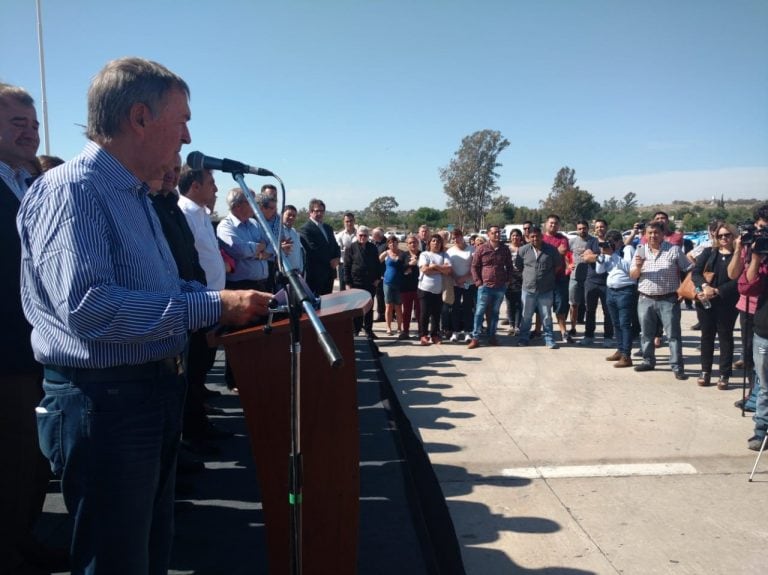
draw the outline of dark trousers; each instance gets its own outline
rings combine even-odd
[[[415,307],[415,314],[417,318],[420,318],[420,301],[417,296],[417,291],[401,291],[401,298],[403,306],[403,331],[409,333],[412,316]]]
[[[522,291],[513,291],[508,287],[505,294],[506,305],[507,305],[506,312],[510,327],[520,327],[522,318]]]
[[[419,337],[434,336],[439,336],[440,322],[440,317],[443,303],[441,293],[436,294],[419,289],[418,292],[418,297],[420,301],[419,332]]]
[[[383,287],[383,279],[380,280],[376,288],[375,295],[376,303],[377,317],[383,318],[385,313],[385,301]]]
[[[753,329],[754,315],[746,312],[739,312],[739,316],[743,349],[743,355],[742,360],[744,363],[744,368],[745,372],[749,378],[752,378],[752,373],[754,368],[753,349]]]
[[[452,307],[452,327],[453,331],[463,331],[467,333],[471,333],[473,329],[474,316],[477,288],[473,285],[467,288],[454,286],[454,303]]]
[[[51,472],[49,464],[39,449],[35,410],[43,395],[41,384],[41,374],[0,375],[0,451],[2,458],[0,465],[0,573],[13,573],[22,560],[19,551],[32,537],[32,528],[42,511]]]
[[[606,301],[607,289],[606,285],[598,285],[586,281],[585,286],[586,316],[585,337],[594,337],[596,326],[596,312],[599,299],[602,308],[604,319],[604,335],[605,339],[613,339],[613,324],[611,320]]]
[[[187,379],[187,392],[184,406],[183,425],[183,434],[186,439],[198,440],[203,438],[208,424],[208,419],[205,413],[205,383],[208,372],[214,364],[217,349],[207,346],[207,330],[198,330],[190,335],[187,353],[185,359],[185,372]]]
[[[225,289],[238,290],[242,290],[251,289],[261,291],[269,291],[267,278],[262,280],[249,280],[227,281],[225,285]],[[233,389],[237,387],[231,368],[228,361],[225,356],[225,381],[228,388]]]
[[[373,332],[373,306],[363,317],[357,316],[353,319],[355,333],[358,333],[362,327],[367,335]],[[362,289],[368,291],[372,298],[374,298],[376,293],[376,287],[369,285],[365,286],[354,283],[349,284],[349,287],[357,289]]]
[[[720,342],[719,369],[721,377],[730,377],[732,373],[734,342],[733,332],[738,312],[734,304],[721,301],[717,298],[712,301],[712,307],[704,310],[699,304],[695,305],[701,328],[700,338],[701,348],[701,364],[703,372],[711,372],[712,368],[716,334]]]

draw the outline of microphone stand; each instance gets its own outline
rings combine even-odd
[[[316,333],[317,339],[331,366],[337,368],[343,366],[343,359],[330,335],[318,317],[314,305],[319,301],[307,290],[298,273],[283,256],[280,244],[282,237],[282,210],[278,212],[279,223],[279,238],[275,237],[251,191],[245,183],[243,173],[235,172],[233,177],[240,187],[253,210],[255,218],[267,237],[274,251],[277,265],[279,282],[283,285],[287,296],[287,306],[290,324],[290,413],[291,445],[289,457],[289,490],[290,518],[289,522],[290,538],[291,573],[298,575],[302,573],[301,515],[302,495],[302,462],[300,424],[301,420],[300,411],[300,357],[301,353],[300,330],[300,321],[303,309]],[[284,206],[285,200],[285,187],[280,177],[274,176],[280,183]],[[271,319],[275,309],[271,310],[267,327],[271,326]]]

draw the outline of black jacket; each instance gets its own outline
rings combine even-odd
[[[0,244],[2,248],[0,258],[0,273],[3,280],[0,285],[3,310],[2,314],[4,325],[0,333],[0,344],[4,357],[1,364],[0,373],[5,376],[12,375],[39,374],[42,379],[42,366],[35,361],[30,340],[32,328],[25,318],[22,310],[20,284],[21,260],[21,246],[16,224],[16,216],[21,204],[9,187],[0,178]]]
[[[199,256],[195,247],[194,236],[183,213],[178,206],[178,198],[173,192],[166,195],[156,194],[149,195],[162,226],[162,230],[177,266],[180,278],[186,281],[197,281],[206,286],[205,272],[200,265]]]
[[[351,244],[345,251],[344,256],[344,269],[345,281],[347,284],[357,288],[368,289],[373,288],[373,282],[381,278],[379,253],[375,245],[370,242],[365,242],[363,245],[356,241]]]
[[[330,260],[340,257],[340,248],[336,241],[333,230],[328,224],[322,224],[325,236],[316,223],[310,220],[305,223],[299,230],[303,247],[307,257],[307,263],[305,273],[305,278],[309,286],[316,294],[321,295],[331,293],[335,276],[335,270],[330,267]]]

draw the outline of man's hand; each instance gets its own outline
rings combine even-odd
[[[339,258],[334,258],[330,260],[330,267],[335,270],[338,267],[339,263]]]
[[[255,317],[267,314],[268,304],[272,297],[272,294],[253,290],[224,290],[220,292],[222,308],[220,323],[223,325],[231,325],[233,326],[244,325],[252,321]]]

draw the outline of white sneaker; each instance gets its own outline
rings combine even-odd
[[[459,341],[459,336],[458,334],[454,332],[451,336],[449,340],[450,343],[458,343]]]
[[[464,337],[464,343],[469,343],[472,339],[472,338],[471,334],[467,333]]]

